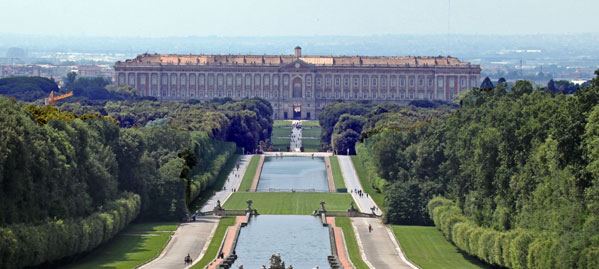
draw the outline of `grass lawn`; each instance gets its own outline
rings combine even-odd
[[[291,127],[292,123],[292,121],[288,120],[274,120],[273,124],[273,128],[276,127]]]
[[[308,152],[314,151],[318,151],[318,150],[320,147],[320,139],[308,139],[302,138],[302,146],[304,147],[304,151],[310,151]]]
[[[254,155],[252,157],[244,175],[241,183],[239,187],[239,191],[245,191],[250,189],[257,169],[257,167],[260,157],[259,155]]]
[[[273,128],[271,135],[271,141],[273,150],[275,150],[286,151],[288,146],[290,146],[290,139],[289,137],[291,133],[291,122],[282,121],[289,124],[285,125],[281,125],[279,122],[279,127],[276,126],[276,123],[281,121],[275,121],[275,125]],[[289,126],[286,128],[284,128],[280,126]]]
[[[220,220],[214,235],[205,254],[199,262],[191,268],[203,268],[216,258],[218,251],[223,240],[224,235],[228,227],[234,225],[236,222],[236,217],[224,217]]]
[[[378,207],[382,209],[384,205],[384,195],[381,193],[376,192],[376,191],[367,180],[368,176],[366,170],[363,166],[357,156],[351,156],[352,161],[359,178],[361,184],[364,192],[366,192],[370,195],[377,205]]]
[[[285,152],[290,145],[290,139],[286,138],[272,138],[271,141],[273,150],[277,150]]]
[[[303,120],[302,123],[302,127],[319,127],[320,125],[319,126],[319,121],[317,120]]]
[[[311,137],[320,139],[322,130],[320,127],[308,127],[302,129],[302,137]]]
[[[232,195],[222,207],[233,210],[241,210],[247,208],[246,201],[250,199],[253,201],[252,208],[257,209],[260,214],[291,215],[309,215],[316,209],[320,209],[320,201],[323,200],[326,202],[325,207],[328,210],[339,211],[345,211],[350,207],[350,203],[353,199],[350,194],[330,193],[287,193],[265,192],[237,192]]]
[[[272,132],[271,135],[271,137],[289,137],[291,133],[291,128],[274,127]]]
[[[436,227],[424,226],[404,226],[392,225],[391,227],[403,250],[409,259],[423,269],[430,268],[488,268],[490,267],[466,254],[459,252],[457,248],[444,238],[442,234]]]
[[[163,222],[159,223],[141,223],[131,224],[111,240],[81,259],[65,267],[66,268],[132,268],[140,265],[156,257],[166,245],[167,241],[179,224],[175,222]]]
[[[330,160],[332,173],[334,181],[335,188],[337,189],[342,188],[346,188],[342,174],[340,169],[339,164],[337,157],[338,156],[330,156],[329,158]]]
[[[349,254],[349,258],[356,269],[369,269],[365,262],[361,259],[360,251],[355,236],[350,219],[348,218],[343,218],[335,217],[335,225],[343,230],[344,237],[346,245],[347,250]]]

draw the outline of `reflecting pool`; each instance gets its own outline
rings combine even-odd
[[[253,218],[246,227],[241,228],[236,249],[237,259],[233,266],[234,269],[241,265],[245,268],[261,268],[262,265],[269,266],[269,260],[272,254],[280,253],[281,259],[285,262],[286,268],[290,265],[297,269],[310,268],[317,266],[320,268],[329,268],[327,258],[331,253],[328,228],[323,226],[318,217],[303,215],[261,215]]]
[[[263,166],[260,178],[257,187],[257,191],[267,191],[270,189],[279,189],[279,191],[291,191],[291,189],[313,189],[316,191],[329,191],[327,176],[324,158],[318,157],[266,157]]]

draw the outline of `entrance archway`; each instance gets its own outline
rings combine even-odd
[[[298,104],[293,106],[293,119],[296,120],[301,120],[301,105]]]

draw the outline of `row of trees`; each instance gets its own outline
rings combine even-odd
[[[140,101],[113,101],[97,104],[91,104],[83,102],[75,103],[63,103],[59,108],[79,114],[92,113],[98,113],[109,116],[117,120],[122,128],[164,125],[168,125],[178,129],[192,131],[201,131],[207,133],[212,138],[220,140],[235,142],[238,147],[243,147],[247,151],[252,151],[257,148],[260,142],[270,138],[272,130],[272,108],[269,102],[259,98],[246,99],[235,101],[229,98],[224,98],[202,103],[193,100],[186,102],[161,102],[148,100]]]
[[[458,112],[443,120],[424,121],[411,130],[387,129],[367,139],[356,147],[362,159],[370,162],[371,171],[376,173],[374,186],[384,191],[387,222],[399,224],[431,224],[429,213],[438,214],[440,220],[435,223],[459,248],[495,265],[518,268],[592,268],[598,266],[591,262],[599,260],[599,195],[599,79],[595,79],[571,95],[557,94],[545,88],[535,88],[529,81],[519,81],[508,90],[506,83],[484,91],[474,89],[466,93],[461,100],[462,105]],[[451,208],[434,213],[427,210],[427,203],[436,195],[442,195],[456,203]],[[490,258],[488,242],[495,233],[503,238],[496,247],[501,249],[502,260]],[[484,235],[485,239],[476,239]]]
[[[81,115],[51,107],[23,106],[3,97],[0,98],[0,190],[0,225],[5,242],[20,242],[13,248],[8,248],[2,254],[2,260],[17,267],[33,265],[86,251],[109,239],[140,213],[143,218],[177,220],[187,215],[189,202],[214,183],[218,175],[228,162],[232,161],[236,148],[235,143],[216,140],[205,132],[181,130],[167,125],[139,128],[120,129],[115,119],[95,113]],[[134,201],[135,206],[116,210],[118,216],[96,218],[98,214],[111,214],[114,202],[124,195],[128,201]],[[103,238],[84,245],[72,234],[86,237]],[[45,246],[49,246],[53,249],[43,253]],[[98,227],[103,227],[100,237]]]

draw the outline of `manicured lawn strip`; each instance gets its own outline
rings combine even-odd
[[[349,257],[352,263],[356,269],[370,269],[363,260],[362,260],[359,247],[353,230],[351,222],[349,218],[345,218],[335,217],[335,225],[343,230],[344,237]]]
[[[223,206],[225,209],[242,210],[247,208],[246,200],[253,200],[252,208],[257,210],[261,214],[288,215],[307,215],[312,214],[314,210],[320,208],[320,201],[325,200],[325,209],[336,211],[345,211],[350,207],[350,203],[353,199],[350,194],[332,193],[289,193],[267,192],[255,192],[251,193],[237,192],[232,195]]]
[[[376,192],[376,191],[367,180],[368,177],[365,169],[360,161],[357,156],[351,156],[352,161],[359,178],[361,184],[364,192],[367,192],[372,198],[379,208],[383,209],[384,203],[384,195],[381,193]]]
[[[220,220],[213,237],[206,252],[200,261],[195,265],[191,268],[205,268],[210,262],[216,258],[219,249],[224,237],[226,231],[228,227],[234,225],[236,222],[236,217],[222,217]]]
[[[288,138],[290,136],[291,132],[291,128],[287,128],[277,127],[278,128],[273,128],[271,135],[272,138],[279,137],[284,137]]]
[[[273,123],[273,127],[291,127],[292,123],[292,121],[288,120],[275,120]]]
[[[317,152],[320,147],[320,140],[318,139],[308,139],[302,138],[302,146],[303,146],[305,151],[313,150]]]
[[[305,120],[301,122],[302,126],[303,127],[320,127],[319,122],[318,120]]]
[[[302,137],[311,137],[315,138],[320,139],[322,129],[319,127],[309,127],[307,128],[303,128],[302,133]]]
[[[435,227],[425,226],[406,226],[392,225],[391,227],[403,250],[409,259],[423,269],[430,268],[488,268],[490,267],[476,259],[464,253],[458,251],[458,249],[443,237],[442,233]]]
[[[239,159],[240,154],[236,154],[230,158],[224,166],[217,176],[215,183],[200,193],[198,197],[190,204],[190,210],[194,211],[202,206],[209,198],[213,196],[214,191],[220,191],[223,187],[225,183],[228,176],[235,166],[235,165]]]
[[[170,236],[172,235],[178,224],[174,222],[167,223],[163,222],[161,223],[145,223],[131,224],[122,232],[117,235],[111,240],[78,261],[65,267],[66,268],[132,268],[140,265],[152,259],[158,255],[166,245]],[[156,232],[158,231],[172,231],[170,232]]]
[[[257,167],[260,157],[259,155],[253,155],[247,168],[245,174],[239,187],[239,191],[243,192],[250,189],[257,169]]]
[[[330,159],[332,174],[333,174],[334,184],[336,189],[342,188],[346,188],[342,174],[340,168],[337,156],[330,156],[329,159]]]
[[[272,140],[271,138],[272,146],[272,147],[274,150],[287,151],[287,147],[291,146],[290,145],[290,139],[277,138],[273,138]]]

